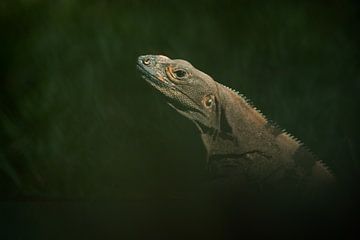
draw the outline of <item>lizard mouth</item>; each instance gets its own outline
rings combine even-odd
[[[138,70],[141,72],[143,78],[152,85],[154,84],[157,85],[165,87],[174,87],[174,84],[162,76],[153,74],[143,67],[142,65],[138,64],[137,65]]]

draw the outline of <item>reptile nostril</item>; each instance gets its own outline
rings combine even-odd
[[[145,65],[149,65],[151,61],[150,62],[150,58],[146,58],[142,60],[143,64]]]

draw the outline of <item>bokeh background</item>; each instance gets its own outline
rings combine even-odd
[[[162,54],[174,58],[186,59],[218,81],[243,93],[271,119],[300,139],[328,164],[341,183],[351,192],[356,189],[360,168],[358,143],[359,139],[359,98],[360,86],[359,41],[360,8],[356,1],[345,0],[289,1],[191,1],[181,0],[153,1],[135,0],[131,1],[39,0],[6,0],[0,2],[0,196],[2,200],[91,199],[99,197],[135,199],[174,196],[187,191],[206,178],[205,151],[193,125],[166,105],[161,97],[142,80],[135,67],[136,59],[141,54]]]

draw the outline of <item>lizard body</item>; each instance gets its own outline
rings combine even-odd
[[[249,183],[253,183],[257,186],[276,186],[280,183],[287,186],[311,189],[316,188],[325,184],[334,182],[334,177],[322,161],[318,160],[301,142],[274,124],[268,121],[262,113],[253,106],[244,96],[225,86],[215,81],[211,77],[192,66],[189,62],[177,59],[173,60],[165,56],[159,55],[145,55],[138,58],[137,66],[146,81],[166,97],[168,104],[195,124],[198,128],[207,153],[207,161],[209,172],[216,178],[222,177],[235,179]]]

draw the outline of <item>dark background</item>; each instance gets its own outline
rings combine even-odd
[[[127,1],[71,1],[12,0],[0,2],[0,198],[8,212],[15,225],[25,211],[29,216],[34,204],[52,201],[57,202],[105,198],[139,202],[145,199],[165,199],[179,196],[191,190],[206,178],[205,163],[205,151],[193,125],[167,106],[161,97],[142,80],[135,67],[136,59],[141,54],[162,54],[174,58],[186,59],[218,81],[243,93],[268,117],[300,139],[328,164],[349,196],[355,195],[360,171],[359,150],[359,94],[360,86],[359,41],[360,8],[356,1],[321,0],[313,1],[145,1],[141,0]]]

